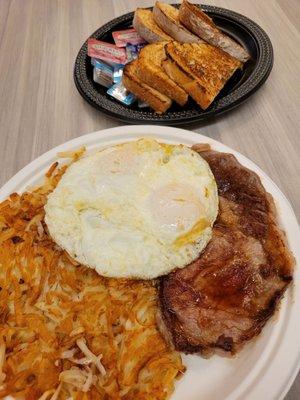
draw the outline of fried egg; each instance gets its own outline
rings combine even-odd
[[[142,139],[106,148],[94,154],[83,157],[69,166],[56,188],[48,197],[45,207],[45,220],[53,240],[78,262],[95,269],[100,275],[108,277],[152,279],[170,272],[176,268],[182,268],[197,258],[211,238],[213,225],[218,213],[218,198],[216,182],[207,162],[197,153],[186,146],[160,143],[153,139]]]

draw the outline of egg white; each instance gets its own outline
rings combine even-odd
[[[45,208],[45,220],[52,238],[77,261],[94,269],[102,276],[151,279],[168,273],[174,269],[184,267],[198,257],[211,238],[213,224],[218,214],[218,197],[215,179],[206,161],[198,154],[184,145],[172,145],[160,143],[152,139],[142,139],[107,148],[92,155],[81,158],[69,167],[53,192],[49,195]]]

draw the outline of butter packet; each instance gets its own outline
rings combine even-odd
[[[109,88],[113,83],[113,68],[101,61],[93,58],[91,62],[94,67],[93,74],[93,80],[97,83],[105,87]]]
[[[129,106],[134,103],[136,99],[135,95],[129,92],[124,86],[121,81],[117,83],[116,83],[107,90],[107,94],[108,94],[118,100],[123,104]]]
[[[116,83],[121,82],[123,73],[124,65],[118,64],[117,63],[114,67],[113,72],[113,82]]]

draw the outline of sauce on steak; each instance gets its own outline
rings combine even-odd
[[[258,176],[241,165],[233,155],[207,150],[200,154],[208,162],[215,177],[219,193],[219,214],[214,226],[212,239],[196,261],[186,267],[161,278],[160,283],[160,306],[163,325],[162,333],[167,332],[177,350],[187,353],[200,352],[208,355],[218,349],[233,353],[239,350],[243,344],[260,333],[267,320],[274,314],[276,307],[292,279],[294,260],[286,244],[284,234],[277,225],[276,212],[272,197],[266,192]]]

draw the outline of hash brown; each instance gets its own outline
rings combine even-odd
[[[56,162],[47,173],[45,185],[20,195],[15,193],[0,204],[0,262],[0,398],[10,395],[28,400],[43,399],[100,399],[125,400],[148,399],[167,399],[174,389],[174,379],[184,371],[180,355],[167,347],[156,326],[157,294],[156,289],[151,282],[108,279],[100,277],[97,273],[76,263],[51,240],[44,222],[44,206],[48,193],[54,189],[67,167],[59,168]]]

